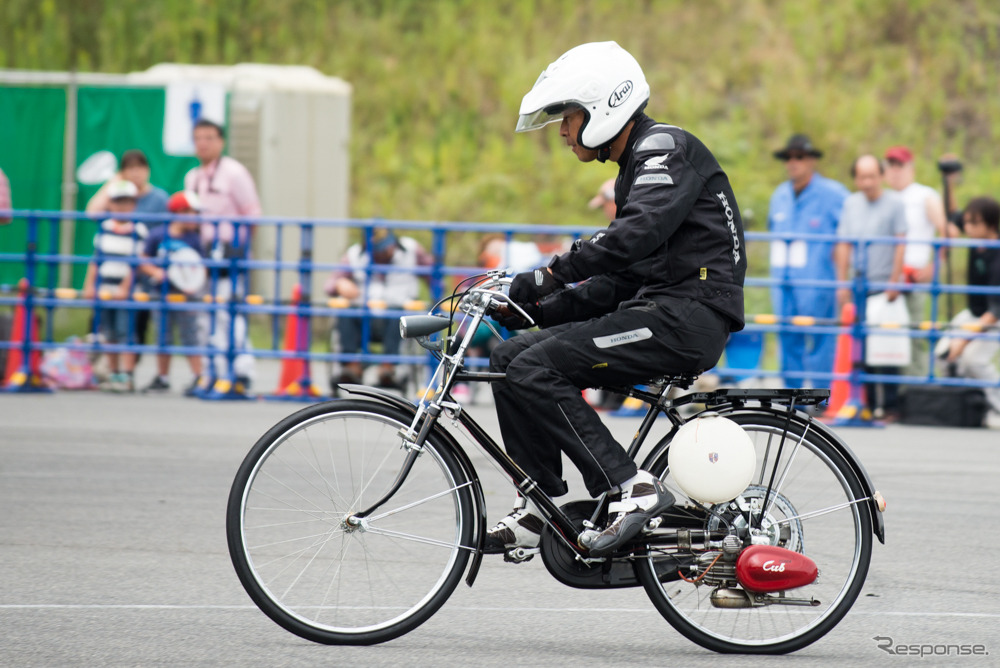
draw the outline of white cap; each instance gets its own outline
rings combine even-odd
[[[107,192],[109,199],[113,200],[122,199],[137,199],[139,194],[137,186],[133,182],[122,179],[118,179],[109,184]]]

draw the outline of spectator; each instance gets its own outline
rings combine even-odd
[[[343,270],[334,272],[324,286],[328,295],[346,298],[353,306],[362,307],[373,302],[384,304],[384,308],[402,308],[407,302],[417,299],[419,292],[418,276],[413,270],[419,266],[432,266],[435,259],[414,239],[404,236],[398,238],[389,230],[380,227],[371,233],[371,254],[366,247],[366,242],[355,244],[349,247],[340,263],[351,267],[351,271]],[[399,355],[401,340],[398,327],[398,318],[374,317],[369,320],[371,338],[382,342],[384,355]],[[359,353],[362,349],[363,319],[352,317],[339,317],[336,324],[342,353]],[[379,367],[378,386],[398,389],[401,385],[396,379],[393,363],[382,363]],[[347,362],[338,383],[359,383],[363,369],[361,362]],[[371,264],[388,265],[400,270],[384,273],[368,273]],[[336,382],[331,382],[332,389],[336,395]]]
[[[88,265],[83,288],[83,298],[92,300],[96,296],[119,300],[129,299],[133,281],[134,267],[128,260],[138,256],[143,239],[148,235],[144,224],[118,218],[110,218],[102,222],[94,240],[94,258]],[[97,329],[106,344],[122,344],[128,341],[130,329],[130,319],[134,317],[129,309],[101,307],[98,311]],[[108,352],[110,375],[107,381],[101,384],[101,389],[117,392],[130,392],[134,390],[133,375],[136,357],[132,352]],[[128,214],[134,212],[139,189],[130,181],[121,179],[111,183],[107,190],[110,212],[114,214]]]
[[[984,388],[990,409],[985,419],[987,427],[1000,427],[1000,376],[994,363],[994,358],[1000,349],[1000,343],[995,339],[980,338],[972,339],[955,337],[941,340],[947,346],[943,352],[948,363],[954,365],[955,374],[961,377],[973,378],[989,382],[994,386]],[[989,197],[980,197],[970,201],[963,213],[964,232],[971,239],[996,242],[1000,237],[1000,203]],[[968,270],[968,286],[1000,287],[1000,248],[980,247],[969,248]],[[968,298],[968,308],[957,314],[951,323],[954,328],[976,323],[984,330],[995,330],[1000,316],[1000,295],[970,294]]]
[[[544,267],[552,257],[553,253],[542,253],[539,241],[525,241],[509,238],[506,234],[490,233],[481,237],[477,257],[477,266],[491,270],[499,268],[507,269],[509,275]],[[471,347],[479,351],[473,357],[483,353],[488,354],[498,341],[489,327],[481,323]],[[539,240],[546,235],[534,235]],[[506,329],[501,331],[506,335]]]
[[[480,241],[477,265],[485,269],[505,268],[514,273],[530,270],[545,265],[549,258],[543,255],[540,251],[537,243],[530,241],[508,240],[504,234],[486,234]]]
[[[149,277],[151,282],[168,295],[201,296],[206,280],[205,266],[196,262],[201,258],[200,222],[194,221],[172,220],[167,224],[154,229],[147,239],[143,253],[144,257],[157,260],[140,265],[140,272]],[[182,346],[194,348],[205,346],[205,333],[204,319],[199,312],[169,309],[157,311],[155,328],[161,345],[175,345],[175,332]],[[168,201],[169,212],[180,215],[198,215],[200,204],[198,198],[194,193],[182,191],[172,195]],[[170,390],[169,375],[171,356],[166,353],[157,353],[157,375],[143,392],[164,392]],[[203,360],[199,354],[186,354],[193,380],[184,392],[185,396],[195,396],[200,387]]]
[[[611,178],[601,184],[597,194],[588,203],[589,208],[594,209],[600,208],[609,222],[613,222],[617,214],[617,205],[615,201],[615,179]]]
[[[116,180],[126,180],[131,182],[139,189],[134,212],[144,214],[162,214],[167,212],[167,201],[168,195],[166,191],[150,183],[151,171],[147,157],[140,149],[125,150],[120,159],[118,171],[114,178],[105,183],[91,198],[86,207],[87,213],[105,213],[108,209],[108,186]],[[140,345],[146,343],[150,309],[137,309],[135,313],[135,342]],[[142,273],[136,273],[137,290],[147,293],[151,292],[151,287]],[[146,227],[154,227],[160,223],[152,223]]]
[[[902,282],[905,243],[890,244],[882,243],[867,243],[860,252],[855,247],[854,240],[876,237],[905,237],[907,230],[905,207],[901,196],[896,192],[884,190],[882,186],[884,171],[882,163],[874,156],[867,155],[857,158],[850,170],[857,190],[845,200],[837,235],[846,240],[839,243],[836,248],[838,281],[849,281],[852,265],[855,272],[864,276],[869,287],[868,299],[883,293],[890,304],[900,297],[899,287],[877,288],[876,283],[898,284]],[[873,383],[866,386],[867,403],[876,419],[896,419],[898,408],[896,384]],[[899,373],[899,366],[866,365],[867,373],[890,375]],[[843,304],[852,300],[852,289],[844,287],[838,290],[838,301]]]
[[[138,195],[135,208],[135,213],[150,214],[166,213],[168,195],[166,191],[150,183],[151,171],[147,157],[141,150],[131,149],[124,152],[119,161],[119,168],[117,174],[100,188],[87,203],[86,209],[87,213],[102,213],[108,211],[109,195],[109,187],[111,183],[123,179],[131,182],[138,188]]]
[[[237,240],[232,222],[227,217],[258,217],[261,213],[261,207],[253,178],[247,169],[235,159],[223,155],[225,136],[223,128],[212,121],[201,119],[194,125],[193,136],[196,156],[201,164],[187,173],[184,181],[185,191],[195,193],[199,198],[202,215],[213,220],[201,224],[201,240],[209,249],[207,255],[214,260],[248,257],[251,236],[245,226]],[[230,325],[228,311],[216,310],[210,343],[221,350],[227,350],[231,343],[238,352],[234,365],[237,384],[248,387],[254,374],[254,358],[248,353],[247,328],[245,317],[239,315],[234,326],[234,341],[229,340]],[[218,280],[215,286],[215,297],[223,303],[233,295],[234,280]],[[216,378],[219,369],[226,361],[221,353],[210,366],[211,376]],[[220,278],[228,278],[228,268],[224,267],[217,271]]]
[[[9,182],[4,172],[0,168],[0,211],[5,210],[13,209],[12,203]],[[0,225],[4,225],[11,222],[11,218],[2,216],[0,216]]]
[[[222,154],[226,144],[224,128],[211,121],[202,118],[195,125],[193,132],[195,152],[200,164],[187,173],[184,181],[185,191],[194,192],[199,198],[202,208],[201,213],[209,218],[220,219],[228,216],[253,218],[261,215],[261,207],[253,177],[243,165],[233,158]],[[230,252],[234,241],[234,225],[225,219],[214,222],[204,222],[201,227],[201,238],[207,244],[213,244],[217,239],[224,253]],[[241,236],[240,245],[244,246],[249,237]]]
[[[481,237],[477,254],[477,267],[486,270],[506,269],[509,274],[525,271],[544,266],[550,257],[542,255],[536,242],[516,240],[499,233],[487,233]],[[471,360],[487,357],[498,342],[491,328],[484,323],[480,323],[467,351],[466,362],[471,368],[475,363]],[[465,404],[474,402],[479,384],[456,383],[452,389],[452,395],[460,403]],[[460,284],[471,276],[454,276],[455,285]],[[466,330],[464,324],[458,331],[458,337],[464,336]],[[501,328],[500,333],[505,337],[509,334]]]
[[[806,135],[796,134],[791,137],[784,148],[774,152],[774,156],[784,162],[789,180],[779,185],[770,199],[768,226],[772,233],[786,234],[835,235],[843,202],[849,192],[844,186],[817,173],[817,161],[823,154]],[[785,321],[796,315],[830,319],[836,317],[836,293],[834,289],[801,284],[806,281],[834,281],[835,274],[832,242],[798,239],[772,242],[770,263],[771,278],[783,283],[772,288],[772,300],[775,313]],[[793,331],[779,333],[781,367],[787,385],[798,386],[814,384],[799,374],[830,373],[833,369],[835,349],[835,334],[804,334]]]
[[[893,146],[885,152],[887,185],[901,195],[905,206],[907,226],[907,243],[904,254],[903,275],[907,284],[927,284],[932,280],[934,272],[933,247],[929,242],[937,235],[946,235],[946,216],[942,199],[934,189],[915,181],[914,157],[910,149],[904,146]],[[928,375],[928,339],[915,338],[911,340],[912,352],[912,361],[907,370],[908,375]],[[924,320],[929,293],[922,290],[912,290],[904,293],[911,323],[918,323]],[[949,236],[957,236],[957,229]]]

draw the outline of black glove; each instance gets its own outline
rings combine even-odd
[[[526,303],[534,304],[542,298],[554,292],[562,286],[558,280],[546,269],[542,268],[529,272],[525,272],[515,275],[510,286],[509,295],[511,300],[522,305]]]
[[[506,316],[495,316],[494,320],[507,330],[512,331],[523,329],[536,325],[541,327],[541,307],[535,304],[524,304],[520,307],[531,317],[535,325],[530,325],[518,314],[511,309]]]

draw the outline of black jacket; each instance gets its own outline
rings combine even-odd
[[[547,297],[541,303],[545,326],[591,318],[615,310],[622,301],[680,297],[696,299],[725,315],[731,322],[731,332],[744,327],[743,285],[747,266],[742,220],[729,180],[710,151],[693,135],[677,127],[659,124],[642,114],[636,120],[619,163],[620,169],[615,188],[618,215],[608,228],[595,234],[587,243],[577,243],[571,251],[553,259],[549,265],[555,278],[566,283],[590,280]]]
[[[969,253],[967,272],[967,286],[1000,287],[1000,249],[994,248],[970,248]],[[971,314],[978,318],[988,311],[1000,319],[1000,295],[974,294],[968,294],[968,307]]]

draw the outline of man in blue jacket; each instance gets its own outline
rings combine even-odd
[[[773,153],[775,157],[784,162],[789,179],[778,186],[770,200],[768,225],[771,232],[782,234],[836,236],[842,204],[849,192],[843,185],[817,173],[817,161],[823,154],[806,135],[796,134],[789,139],[786,146]],[[823,319],[835,318],[836,312],[836,288],[816,286],[815,281],[835,281],[836,275],[833,253],[836,241],[814,241],[800,238],[772,242],[770,263],[772,279],[780,282],[772,287],[772,300],[775,313],[785,322],[793,316],[810,316]],[[814,373],[831,373],[834,365],[835,335],[783,332],[779,334],[781,367],[787,386],[800,386],[807,383],[816,386],[827,386],[830,380],[809,376]]]

